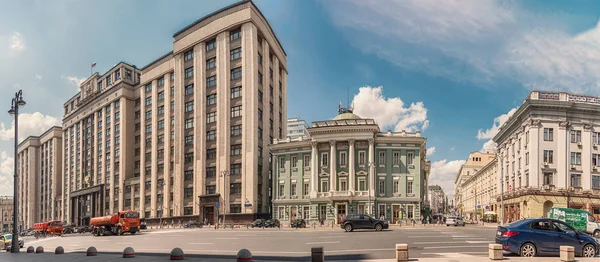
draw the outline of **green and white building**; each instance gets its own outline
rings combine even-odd
[[[295,138],[275,139],[270,148],[273,159],[272,193],[273,217],[278,219],[283,223],[288,223],[297,218],[303,218],[311,222],[339,223],[341,217],[347,214],[357,213],[370,214],[377,218],[383,217],[395,224],[401,220],[419,219],[427,196],[427,179],[429,175],[430,162],[426,160],[426,138],[421,136],[420,132],[380,132],[380,128],[373,119],[363,119],[352,113],[351,109],[340,108],[339,115],[331,120],[313,122],[308,131],[309,135]]]

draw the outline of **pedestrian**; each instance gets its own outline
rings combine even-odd
[[[171,227],[174,228],[174,220],[172,220]]]

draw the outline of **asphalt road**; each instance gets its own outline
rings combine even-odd
[[[162,258],[175,247],[182,248],[185,253],[209,261],[231,260],[241,248],[249,249],[256,260],[271,261],[308,261],[311,247],[323,246],[327,260],[359,260],[395,258],[395,244],[405,243],[409,245],[410,258],[448,258],[487,257],[488,243],[493,243],[495,228],[468,225],[465,227],[410,227],[394,228],[380,232],[370,231],[358,231],[347,233],[340,228],[328,229],[301,229],[297,230],[287,229],[174,229],[148,232],[132,235],[94,237],[90,235],[73,235],[29,241],[26,240],[25,246],[43,246],[47,252],[53,252],[58,245],[62,246],[66,252],[85,252],[89,246],[95,246],[100,254],[107,252],[116,257],[129,245],[134,248],[139,257],[144,253],[150,255],[160,253]],[[11,254],[0,253],[0,261],[4,257]]]

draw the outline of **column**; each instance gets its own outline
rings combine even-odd
[[[355,149],[354,144],[355,146],[355,140],[353,139],[348,140],[349,146],[349,163],[349,180],[350,178],[349,185],[349,191],[352,192],[355,190]]]
[[[554,175],[553,179],[557,189],[560,188],[568,188],[568,180],[570,168],[570,163],[569,136],[569,122],[560,122],[557,134],[555,134],[554,138],[557,144],[557,152],[554,160],[557,165],[557,171]]]
[[[581,187],[585,190],[591,189],[591,175],[592,165],[591,161],[592,149],[592,126],[588,124],[585,124],[582,133],[582,138],[581,140],[582,144],[581,171],[582,169],[581,180]]]
[[[319,166],[318,159],[319,161],[318,154],[318,142],[314,141],[311,141],[312,152],[311,155],[311,187],[310,198],[315,198],[317,197],[318,185],[318,174]],[[275,161],[276,165],[279,162]]]
[[[369,144],[369,181],[370,179],[369,186],[369,195],[371,196],[375,196],[375,175],[374,170],[376,163],[375,164],[374,149],[374,138],[373,140],[372,138],[368,140]]]
[[[540,173],[540,169],[545,167],[541,167],[543,160],[543,156],[539,149],[539,141],[541,136],[539,127],[540,121],[538,120],[532,120],[528,138],[530,142],[526,144],[527,146],[526,152],[530,152],[529,167],[529,186],[533,188],[539,188],[541,185],[540,181],[540,177],[542,177]]]
[[[330,171],[330,191],[337,191],[337,187],[336,168],[336,141],[331,140],[333,141],[330,141],[330,159],[329,163]]]

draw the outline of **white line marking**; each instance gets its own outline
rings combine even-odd
[[[340,238],[345,236],[324,236],[322,237],[317,237],[321,239],[321,238],[325,239],[326,238]]]
[[[465,248],[465,246],[438,246],[436,247],[423,247],[423,249],[441,249],[458,248]],[[483,248],[488,246],[468,246],[468,248]]]
[[[317,244],[331,244],[340,243],[340,241],[333,241],[331,242],[314,242],[304,243],[308,245]]]
[[[133,243],[130,242],[116,242],[117,245],[129,245]]]
[[[215,238],[218,240],[236,240],[240,238],[238,238]]]
[[[453,238],[468,239],[487,239],[484,237],[470,237],[462,236],[460,237],[451,237]]]
[[[453,241],[448,241],[444,242],[413,242],[412,244],[416,245],[437,244],[447,244],[451,243],[455,244],[457,242]]]
[[[187,244],[194,245],[211,245],[214,243],[189,243]]]
[[[493,243],[493,241],[466,241],[466,243],[473,244],[489,243]]]

